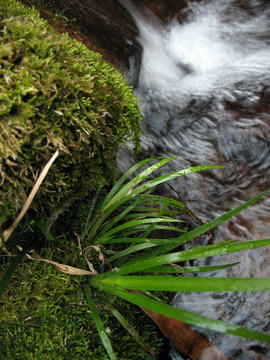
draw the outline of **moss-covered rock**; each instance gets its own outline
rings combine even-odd
[[[79,194],[84,195],[96,190],[99,184],[107,183],[114,177],[116,169],[116,155],[120,144],[129,138],[133,141],[135,148],[139,148],[140,122],[140,114],[137,101],[121,75],[103,60],[99,54],[90,51],[82,44],[69,38],[67,34],[61,35],[55,32],[45,21],[41,20],[35,10],[26,8],[14,0],[0,0],[0,224],[16,215],[27,197],[41,169],[45,165],[56,149],[60,150],[60,155],[50,170],[35,199],[37,209],[42,216],[51,214],[53,209],[67,199]]]

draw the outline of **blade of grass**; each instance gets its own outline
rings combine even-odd
[[[22,235],[21,233],[14,231],[5,243],[6,249],[9,249],[21,242],[22,240],[26,241],[32,239],[33,235],[33,233],[29,231],[24,233],[22,237]],[[0,254],[4,251],[3,247],[0,247]],[[11,254],[12,253],[8,254],[11,255]]]
[[[98,243],[100,235],[102,234],[110,228],[129,212],[135,206],[140,202],[143,197],[147,196],[147,194],[142,194],[144,195],[137,197],[139,198],[135,200],[136,204],[132,203],[126,208],[116,217],[108,220],[110,214],[112,213],[120,207],[124,203],[128,201],[132,196],[133,195],[130,195],[121,199],[117,202],[116,202],[109,208],[105,211],[98,213],[97,215],[92,221],[89,227],[89,228],[91,227],[92,228],[88,230],[89,232],[89,239],[92,239],[94,243]],[[101,229],[103,230],[99,233],[99,236],[96,235],[100,228]],[[110,237],[106,235],[105,235],[104,234],[105,238]],[[103,224],[105,220],[108,223]],[[147,193],[149,193],[153,190],[149,190],[149,192]]]
[[[102,239],[102,241],[99,241],[99,244],[106,244],[123,243],[138,242],[136,243],[149,242],[159,244],[159,245],[168,244],[175,239],[173,238],[174,239],[167,238],[163,239],[147,237],[148,238],[138,237],[130,237],[125,234],[127,236],[125,237],[110,237]],[[144,259],[147,259],[147,257],[144,257]]]
[[[103,244],[124,243],[129,243],[138,242],[136,243],[149,242],[159,244],[166,244],[172,240],[170,239],[162,239],[138,237],[113,237],[106,239],[102,239],[102,243],[101,241],[99,242]]]
[[[156,355],[154,351],[142,338],[137,332],[133,326],[129,323],[123,315],[116,310],[112,310],[112,313],[121,324],[131,335],[140,346],[145,350],[155,357],[156,357]]]
[[[102,186],[99,186],[95,194],[90,207],[86,221],[81,237],[81,240],[83,240],[87,233],[90,229],[92,225],[95,220],[95,217],[91,222],[90,220],[92,216],[93,212],[94,209],[100,192]]]
[[[127,220],[134,219],[151,217],[156,218],[157,216],[161,216],[161,215],[157,208],[156,210],[157,211],[146,212],[138,212],[129,214],[123,218],[123,220]],[[162,214],[162,215],[164,218],[168,216],[168,221],[172,218],[167,215]]]
[[[140,234],[148,228],[148,224],[145,225],[141,224],[143,225],[133,227],[129,229],[126,229],[124,233],[117,234],[107,237],[105,234],[102,239],[96,238],[95,243],[96,244],[100,245],[125,242],[128,243],[133,242],[137,243],[141,243],[145,242],[145,241],[141,239]],[[153,239],[153,241],[151,241],[152,239],[147,237],[146,242],[157,244],[164,244],[168,242],[168,239],[162,240],[164,239]],[[156,226],[160,228],[161,229],[166,226],[158,225]],[[124,237],[118,238],[119,234],[120,235],[126,236]],[[133,237],[129,237],[132,235]],[[135,235],[138,237],[134,237]]]
[[[156,223],[152,223],[144,232],[142,235],[142,237],[148,237],[149,234],[155,229],[157,224]],[[159,217],[164,216],[164,214],[166,210],[168,205],[166,203],[160,211],[158,215]]]
[[[138,213],[139,214],[145,214],[145,216],[151,216],[151,214],[157,214],[159,209],[157,208],[144,208],[142,207],[140,208],[137,207],[133,209],[133,213],[129,215],[130,219],[132,217],[136,217]],[[176,210],[170,210],[166,209],[165,213],[164,211],[164,216],[168,216],[170,217],[180,215],[184,214],[183,213],[181,210],[181,212]]]
[[[4,274],[1,279],[0,284],[0,299],[7,285],[13,274],[16,270],[18,266],[23,259],[27,252],[27,250],[23,249],[18,254],[12,261],[8,268],[6,270]]]
[[[156,225],[153,230],[152,228],[151,231],[154,230],[168,230],[176,232],[186,233],[186,230],[181,229],[177,227],[164,225]],[[167,239],[167,242],[171,240],[169,239]],[[181,222],[183,221],[179,220],[177,221]]]
[[[269,192],[270,188],[250,200],[246,202],[226,213],[215,219],[214,219],[207,223],[198,227],[179,237],[172,240],[167,244],[158,248],[150,253],[146,254],[144,257],[145,259],[153,257],[166,252],[170,251],[176,247],[192,240],[199,236],[224,222],[242,211],[257,201],[268,192]]]
[[[183,274],[188,273],[193,273],[206,272],[220,270],[232,267],[240,263],[238,262],[229,264],[213,266],[195,267],[188,267],[184,266],[182,267],[175,264],[168,265],[158,266],[148,269],[142,270],[142,272],[148,272],[152,273],[152,272],[157,274],[160,273],[166,273],[171,274],[175,273],[175,274],[179,273]]]
[[[138,183],[145,179],[146,177],[155,171],[162,166],[166,164],[170,161],[176,158],[178,156],[172,156],[174,157],[167,158],[160,161],[149,167],[136,176],[129,182],[120,189],[117,194],[112,197],[108,203],[104,206],[103,210],[106,210],[116,202],[117,202],[124,197],[126,197]],[[149,189],[144,189],[147,190]]]
[[[149,259],[144,259],[144,258],[143,254],[139,259],[133,259],[124,265],[134,269],[137,265],[144,263],[151,262],[151,260],[154,265],[152,266],[157,266],[174,263],[182,261],[186,261],[187,260],[182,260],[182,255],[184,257],[195,256],[195,258],[200,258],[200,254],[202,258],[204,253],[205,254],[206,250],[208,254],[209,251],[216,251],[222,249],[223,252],[224,247],[229,244],[235,243],[238,240],[228,240],[230,241],[226,241],[197,248],[188,250],[184,250],[179,252],[167,254],[160,255]],[[175,261],[167,261],[161,264],[156,264],[155,263],[163,260],[166,258],[167,260],[172,259],[173,254],[179,254],[174,256],[176,256],[181,257],[181,260]],[[140,271],[146,270],[149,268],[147,267],[143,268],[145,269],[140,269]],[[124,271],[122,265],[121,270],[121,272]],[[191,250],[192,254],[188,252]],[[122,272],[121,275],[123,275]],[[190,260],[192,259],[187,259]]]
[[[141,205],[145,206],[154,205],[161,206],[166,204],[168,202],[169,206],[173,206],[182,210],[182,212],[187,212],[185,206],[176,200],[167,197],[157,196],[151,194],[146,197],[142,200],[142,204]],[[122,205],[130,200],[134,201],[135,197],[139,195],[140,194],[135,194],[131,191],[130,194],[120,199],[116,202],[106,209],[105,213],[107,217],[117,209],[121,207]],[[151,191],[155,188],[153,187],[149,190]],[[147,210],[147,207],[145,207],[145,210]],[[157,199],[160,198],[159,200]]]
[[[100,237],[106,232],[110,229],[118,222],[123,218],[130,212],[141,202],[143,198],[149,194],[151,190],[147,192],[147,193],[137,197],[137,199],[128,206],[117,216],[109,221],[101,231],[98,236]]]
[[[112,348],[111,343],[107,335],[103,324],[93,300],[91,295],[91,291],[89,287],[85,283],[83,287],[84,291],[89,308],[91,312],[91,314],[96,325],[99,335],[106,350],[111,360],[117,360],[114,352]]]
[[[163,222],[169,222],[167,221],[174,222],[180,222],[179,220],[171,218],[169,219],[166,217],[161,217],[159,218],[150,218],[134,220],[127,222],[124,223],[110,230],[104,235],[105,237],[110,236],[123,231],[124,230],[138,226],[144,224],[158,223]],[[102,240],[102,236],[100,236],[99,238],[101,242]]]
[[[113,285],[105,284],[100,281],[95,277],[90,278],[92,285],[102,290],[106,291],[112,294],[141,307],[166,316],[179,320],[186,323],[228,334],[239,336],[258,341],[270,343],[270,334],[268,334],[245,328],[241,326],[231,324],[221,321],[209,318],[190,312],[177,308],[175,308],[170,305],[156,301],[140,294],[123,290]]]
[[[132,246],[131,246],[126,249],[122,251],[118,251],[118,252],[108,259],[107,258],[107,262],[111,262],[117,259],[122,257],[133,253],[138,251],[143,250],[150,247],[157,246],[157,244],[145,243],[141,243],[143,244],[139,244]]]
[[[102,238],[102,244],[105,244],[113,238],[118,240],[118,236],[121,235],[126,236],[128,239],[131,235],[133,236],[137,236],[137,239],[139,240],[141,236],[142,232],[146,231],[149,227],[146,223],[141,225],[135,226],[131,228],[127,229],[122,233],[118,234],[115,234],[115,236],[106,237]],[[185,232],[180,229],[163,225],[155,225],[155,230],[171,230],[179,232]],[[164,239],[159,239],[156,241],[146,241],[149,242],[159,244],[169,243],[170,239],[166,239],[162,241]],[[99,239],[96,240],[97,244],[100,244]],[[143,241],[134,241],[137,242],[141,242]]]
[[[158,205],[158,206],[167,204],[170,206],[181,209],[181,210],[186,211],[184,204],[172,198],[164,196],[151,194],[146,198],[145,203],[141,203],[144,205],[150,206],[151,205]]]
[[[107,272],[105,276],[124,275],[141,271],[156,266],[167,264],[174,263],[206,257],[210,257],[218,255],[222,255],[226,254],[260,247],[270,245],[270,239],[263,239],[261,240],[256,240],[245,242],[237,243],[236,244],[234,240],[205,246],[202,247],[169,254],[160,255],[154,258],[143,260],[139,259],[134,262],[130,261],[114,272]]]
[[[205,170],[216,169],[224,169],[226,168],[222,166],[212,165],[204,165],[200,166],[192,167],[169,173],[149,181],[139,186],[135,189],[133,190],[133,194],[137,194],[142,192],[153,187],[155,187],[160,184],[171,180],[178,177],[196,172]]]
[[[150,227],[146,224],[144,225],[136,226],[124,232],[122,236],[130,237],[130,235],[135,234],[137,234],[138,238],[138,239],[143,235],[141,235],[143,231],[147,231],[149,228]],[[155,224],[155,227],[150,231],[159,230],[169,230],[181,233],[185,233],[186,231],[183,230],[172,226],[163,225],[159,225]],[[170,240],[171,239],[166,239],[163,242],[164,239],[158,239],[158,241],[148,241],[150,242],[159,244],[165,243],[165,244],[169,242]],[[118,234],[118,237],[120,235],[122,235],[122,234]],[[117,236],[117,235],[115,236],[116,238]],[[137,242],[139,241],[134,241]]]
[[[125,173],[122,176],[114,185],[113,187],[107,195],[104,200],[101,206],[100,210],[101,212],[105,209],[104,208],[115,194],[121,189],[121,186],[138,168],[151,161],[155,159],[151,158],[148,158],[136,164]]]
[[[187,277],[165,276],[142,276],[129,276],[109,277],[103,281],[108,282],[124,289],[134,290],[165,291],[171,291],[206,292],[215,291],[213,292],[232,291],[263,291],[270,290],[270,278],[230,278],[208,277]]]
[[[113,205],[118,204],[116,205],[122,204],[138,194],[154,187],[160,184],[178,177],[195,172],[204,170],[224,168],[223,166],[210,165],[206,165],[188,168],[167,174],[160,177],[152,180],[138,187],[135,186],[151,173],[167,163],[177,157],[176,156],[163,160],[148,168],[129,182],[110,200],[108,204],[104,206],[103,211],[107,210],[106,211],[107,214],[111,213],[114,209]],[[182,209],[186,209],[183,205],[175,200],[174,204],[178,204]],[[113,210],[109,209],[113,206]]]

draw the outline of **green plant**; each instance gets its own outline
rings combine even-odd
[[[19,268],[13,275],[0,301],[0,358],[6,360],[21,359],[26,360],[49,359],[74,359],[78,360],[84,358],[102,360],[109,359],[101,342],[90,312],[84,300],[82,285],[85,281],[84,277],[72,276],[63,273],[44,263],[25,260],[19,264]],[[162,347],[162,339],[156,328],[154,323],[135,306],[130,305],[122,301],[116,301],[104,293],[95,297],[95,302],[98,306],[105,329],[110,329],[110,339],[113,344],[115,354],[119,360],[132,359],[151,360],[152,356],[137,344],[132,335],[127,332],[115,317],[111,310],[110,301],[114,301],[114,309],[121,309],[121,313],[132,324],[136,323],[136,330],[148,345],[158,353]],[[68,245],[68,239],[59,240],[57,249],[45,249],[40,253],[44,257],[76,266],[83,266],[84,259],[80,259],[77,244]],[[0,264],[1,271],[9,262],[1,257]]]
[[[13,220],[26,199],[29,190],[33,187],[40,164],[46,163],[56,149],[61,153],[38,193],[32,206],[32,217],[43,218],[50,216],[57,207],[68,208],[72,218],[77,215],[82,206],[73,206],[88,194],[94,192],[101,183],[110,183],[117,173],[116,156],[120,145],[128,139],[132,141],[136,150],[139,146],[140,128],[141,117],[137,101],[122,75],[104,61],[100,55],[89,50],[82,44],[65,34],[59,34],[49,26],[47,22],[39,18],[37,10],[25,7],[16,0],[0,0],[0,227],[4,222]],[[29,220],[24,223],[29,226]]]
[[[135,165],[120,178],[103,200],[99,203],[99,191],[91,203],[88,216],[78,240],[82,251],[88,264],[89,270],[72,268],[67,266],[63,270],[63,264],[31,255],[33,259],[49,262],[63,271],[75,274],[88,275],[88,279],[83,286],[87,302],[103,343],[111,359],[117,359],[100,316],[100,312],[96,306],[90,289],[96,293],[103,292],[123,299],[142,308],[191,324],[226,333],[270,343],[270,335],[235,325],[212,319],[173,307],[157,298],[159,292],[190,291],[255,291],[270,290],[270,283],[268,278],[216,278],[175,276],[180,274],[205,272],[238,265],[232,264],[217,266],[195,267],[182,266],[183,261],[219,255],[270,245],[270,239],[254,240],[240,243],[234,240],[198,247],[187,250],[181,250],[181,246],[222,223],[246,208],[262,197],[268,190],[236,208],[219,217],[188,232],[178,227],[181,223],[180,216],[187,212],[186,207],[177,200],[152,193],[156,186],[172,179],[198,171],[223,168],[219,166],[199,166],[173,172],[150,180],[145,180],[148,176],[176,157],[172,157],[167,159],[163,159],[148,167],[128,181],[129,177],[141,167],[154,159],[147,159]],[[97,256],[89,256],[92,251],[96,252]],[[120,315],[115,313],[119,320],[124,322]],[[171,238],[167,237],[168,231],[173,234]]]

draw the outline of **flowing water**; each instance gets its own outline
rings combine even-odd
[[[141,109],[147,121],[143,126],[142,147],[141,157],[180,155],[166,170],[170,171],[195,165],[210,164],[225,165],[226,169],[194,174],[184,177],[172,183],[183,201],[202,219],[209,220],[238,205],[270,187],[270,16],[270,4],[266,1],[249,0],[245,1],[220,0],[189,2],[181,24],[176,16],[169,24],[164,24],[137,2],[121,0],[121,4],[132,14],[139,31],[138,42],[142,45],[141,65],[137,75],[132,74],[129,78],[136,79],[135,92],[140,99]],[[229,293],[177,294],[173,305],[219,319],[269,333],[270,292],[244,293]],[[226,223],[214,232],[214,242],[231,239],[248,240],[270,237],[270,198],[267,194],[261,201]],[[270,277],[270,247],[208,259],[198,262],[212,265],[239,261],[240,265],[212,276]],[[268,345],[199,329],[206,336],[232,359],[257,359],[270,358],[270,349]],[[120,167],[124,170],[129,167],[127,154],[128,148],[123,148]],[[175,195],[170,189],[164,187],[163,192]],[[181,359],[171,351],[172,359]],[[208,242],[206,237],[201,242]]]

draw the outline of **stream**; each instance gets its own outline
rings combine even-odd
[[[171,183],[183,202],[203,220],[208,221],[237,206],[270,187],[270,3],[266,1],[250,0],[245,1],[219,0],[188,2],[184,14],[175,14],[169,22],[165,24],[139,2],[127,0],[119,0],[133,17],[139,32],[136,40],[142,48],[139,67],[130,57],[130,69],[126,76],[134,87],[134,91],[140,100],[141,110],[147,122],[142,124],[143,129],[141,158],[180,155],[166,168],[166,172],[197,165],[214,164],[223,165],[227,169],[202,172],[182,177]],[[270,292],[241,293],[178,293],[173,301],[174,305],[204,315],[269,333]],[[265,195],[262,200],[216,229],[213,236],[215,242],[233,239],[243,241],[270,237],[269,195]],[[193,262],[192,265],[211,265],[239,262],[237,266],[211,275],[214,276],[255,277],[270,276],[269,247]],[[270,347],[266,344],[201,329],[197,329],[231,359],[270,359]],[[130,166],[131,150],[128,145],[120,151],[121,161],[120,168],[123,172]],[[172,189],[164,187],[163,193],[179,197]],[[172,348],[170,355],[173,360],[182,359]],[[206,244],[209,239],[205,237],[191,245]]]

